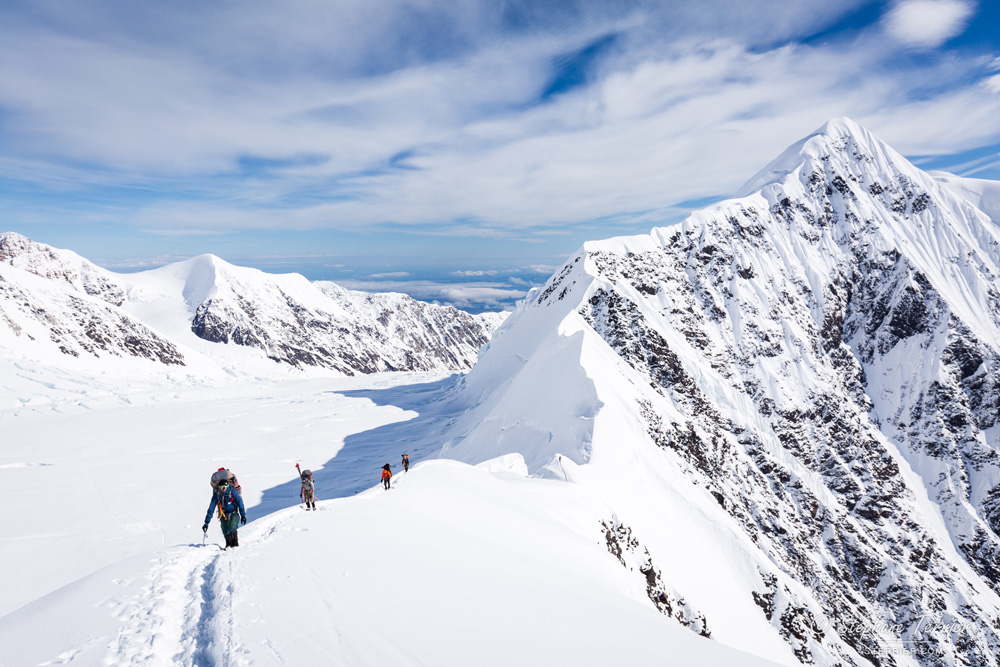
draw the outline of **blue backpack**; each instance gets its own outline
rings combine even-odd
[[[217,504],[220,514],[223,519],[228,518],[233,512],[237,511],[239,506],[236,497],[236,492],[232,485],[228,484],[222,485],[216,488]]]

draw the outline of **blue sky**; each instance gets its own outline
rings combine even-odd
[[[205,253],[270,271],[292,271],[365,289],[394,289],[476,310],[508,306],[586,240],[641,232],[682,219],[690,210],[728,195],[788,146],[835,116],[850,116],[922,166],[978,178],[1000,179],[1000,2],[980,0],[827,0],[577,1],[365,0],[270,2],[259,0],[146,2],[7,0],[0,5],[0,225],[54,246],[69,248],[113,270],[134,270]]]

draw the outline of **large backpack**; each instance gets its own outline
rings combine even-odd
[[[231,486],[236,492],[241,494],[241,488],[235,475],[229,470],[221,467],[219,470],[212,474],[210,481],[212,488],[215,489],[222,480],[228,480]]]
[[[226,469],[222,468],[212,474],[210,482],[212,487],[216,488],[221,480],[230,480],[230,471]]]

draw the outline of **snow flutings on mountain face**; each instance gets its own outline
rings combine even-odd
[[[861,665],[996,665],[1000,647],[1000,385],[1000,236],[994,223],[970,201],[921,172],[867,131],[848,120],[838,120],[794,146],[749,183],[743,196],[694,214],[679,227],[654,230],[650,235],[588,243],[505,325],[468,379],[469,388],[483,386],[485,373],[509,368],[512,379],[493,378],[494,383],[513,386],[530,361],[514,363],[508,340],[528,340],[525,331],[552,323],[564,336],[583,333],[581,362],[603,401],[592,427],[594,465],[634,467],[639,459],[708,493],[747,546],[733,562],[757,562],[745,594],[803,663]],[[622,520],[650,539],[653,560],[664,557],[652,544],[656,526],[620,513]],[[725,636],[726,629],[689,588],[685,593],[705,614],[714,636]],[[668,456],[657,459],[647,453],[655,444]],[[686,573],[664,571],[664,578],[675,582]],[[450,452],[470,452],[471,445],[458,443]]]
[[[169,364],[185,363],[176,346],[192,347],[209,357],[219,356],[219,349],[200,342],[227,344],[229,367],[233,367],[233,345],[243,349],[248,361],[261,356],[295,368],[323,368],[347,375],[399,370],[413,371],[466,370],[475,363],[478,353],[504,318],[499,312],[475,316],[453,308],[418,302],[404,294],[369,294],[345,290],[332,283],[311,283],[298,274],[274,275],[234,266],[208,254],[140,274],[120,275],[103,270],[69,251],[56,250],[11,232],[0,236],[0,265],[8,265],[2,314],[11,331],[25,330],[24,321],[32,321],[37,335],[56,343],[59,351],[71,355],[105,353],[146,358]],[[35,275],[47,281],[31,281]]]

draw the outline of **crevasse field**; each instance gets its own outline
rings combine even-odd
[[[557,479],[528,478],[522,458],[512,454],[474,466],[439,458],[430,446],[435,426],[452,418],[434,411],[456,378],[408,373],[346,378],[249,377],[204,385],[167,373],[146,377],[59,371],[45,364],[6,359],[3,364],[0,472],[0,666],[31,665],[593,665],[597,664],[752,665],[766,663],[699,636],[655,610],[638,578],[610,554],[594,525],[609,511],[580,485]],[[251,523],[240,530],[240,548],[224,552],[216,520],[204,544],[201,526],[210,497],[209,475],[222,465],[238,474]],[[295,462],[316,472],[318,512],[302,511]],[[385,491],[378,482],[381,465],[394,464],[393,489]],[[403,475],[398,462],[404,449],[411,455],[411,470]]]

